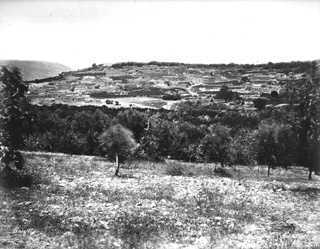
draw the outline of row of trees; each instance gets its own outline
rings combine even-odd
[[[113,64],[111,67],[116,68],[122,68],[125,66],[136,66],[141,67],[146,65],[169,66],[186,66],[194,68],[234,68],[236,67],[246,69],[253,69],[257,67],[261,67],[265,69],[275,69],[283,71],[285,73],[291,72],[298,73],[302,73],[306,72],[310,67],[310,62],[304,61],[298,61],[286,62],[274,63],[270,62],[266,64],[258,64],[260,65],[249,64],[241,65],[233,63],[225,64],[191,64],[175,62],[167,62],[151,61],[147,63],[141,62],[136,62],[133,61],[129,62],[122,62]],[[242,69],[239,69],[241,74]]]
[[[101,144],[100,135],[110,127],[119,124],[132,132],[135,140],[140,146],[135,155],[141,158],[160,160],[167,157],[186,161],[219,162],[223,164],[252,164],[256,163],[267,164],[271,167],[279,166],[302,165],[304,150],[305,139],[307,135],[303,135],[306,130],[310,130],[309,123],[302,123],[298,109],[289,111],[280,109],[244,112],[220,110],[213,104],[206,104],[199,102],[185,102],[178,106],[176,110],[168,112],[145,111],[132,109],[117,111],[107,108],[97,109],[92,107],[83,109],[75,107],[59,106],[44,107],[34,106],[30,107],[32,120],[25,125],[25,131],[26,150],[43,150],[76,154],[103,155],[105,145]],[[286,147],[282,151],[278,147]],[[307,148],[312,149],[311,143]],[[287,151],[292,151],[289,155]],[[286,135],[289,139],[285,140]]]

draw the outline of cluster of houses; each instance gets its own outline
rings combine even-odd
[[[283,89],[283,83],[290,81],[298,81],[303,76],[290,73],[286,75],[275,70],[266,70],[262,68],[258,68],[254,70],[241,70],[241,74],[237,68],[221,70],[211,68],[193,68],[185,66],[168,66],[146,65],[141,67],[137,66],[125,66],[122,68],[117,68],[107,67],[102,70],[73,71],[62,73],[63,79],[41,83],[29,83],[29,97],[32,103],[37,104],[50,104],[54,103],[75,104],[98,104],[105,103],[105,101],[90,97],[93,93],[106,92],[113,95],[126,96],[129,92],[146,89],[150,87],[171,90],[174,92],[179,93],[184,97],[195,96],[199,97],[208,95],[213,96],[218,92],[223,85],[228,86],[231,90],[239,93],[244,98],[254,98],[258,97],[263,93],[269,94],[273,91],[280,93]]]

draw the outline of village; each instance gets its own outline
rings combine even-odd
[[[63,104],[80,106],[85,105],[91,105],[117,107],[163,108],[170,109],[173,103],[183,100],[208,98],[215,102],[222,101],[215,98],[222,86],[227,86],[230,90],[239,94],[243,100],[240,106],[236,102],[224,103],[231,108],[241,108],[252,109],[254,99],[273,92],[280,94],[286,91],[287,82],[298,82],[305,79],[305,73],[296,74],[289,72],[285,73],[279,70],[273,69],[267,69],[257,66],[247,69],[241,65],[237,66],[221,68],[209,67],[194,67],[185,65],[171,66],[147,65],[139,66],[130,66],[115,67],[103,64],[97,65],[93,63],[92,67],[76,71],[64,72],[55,77],[44,79],[39,79],[29,82],[29,90],[28,95],[31,103],[39,105]],[[180,96],[177,98],[166,98],[163,96]]]

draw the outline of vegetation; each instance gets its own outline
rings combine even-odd
[[[11,163],[18,169],[22,169],[23,165],[23,159],[20,152],[18,150],[22,148],[23,144],[23,139],[22,132],[23,122],[27,113],[24,107],[27,102],[25,95],[28,89],[26,84],[22,80],[20,72],[17,68],[12,68],[2,67],[0,71],[0,100],[1,98],[0,107],[0,162],[5,166],[4,170],[8,171]]]
[[[254,107],[258,109],[258,110],[262,110],[267,105],[268,101],[266,98],[258,98],[253,100]]]
[[[282,166],[286,168],[286,169],[290,166],[294,165],[294,158],[297,147],[297,143],[296,138],[290,127],[273,123],[272,125],[265,124],[261,124],[259,128],[256,133],[256,138],[257,142],[256,146],[257,154],[257,160],[259,164],[268,165],[268,177],[270,173],[270,168],[273,168],[277,166]]]
[[[310,61],[294,61],[287,63],[286,62],[274,63],[270,62],[266,64],[255,65],[251,64],[239,65],[234,63],[224,64],[190,64],[174,62],[164,62],[152,61],[147,63],[141,62],[122,62],[111,65],[111,67],[116,68],[122,68],[125,66],[135,66],[140,67],[148,65],[165,66],[188,66],[194,68],[208,68],[212,67],[216,68],[225,69],[234,67],[238,67],[246,69],[250,69],[256,67],[261,67],[265,69],[274,69],[281,70],[288,75],[289,72],[298,73],[304,73],[308,71],[310,65]]]
[[[320,244],[317,218],[320,196],[319,181],[302,180],[300,176],[307,173],[302,167],[289,171],[277,168],[274,174],[268,178],[265,167],[240,167],[236,169],[227,168],[214,170],[212,165],[181,163],[161,163],[137,162],[126,165],[122,170],[124,177],[114,179],[114,166],[100,157],[79,156],[45,153],[24,153],[26,164],[21,174],[31,173],[34,177],[32,186],[10,189],[0,189],[0,218],[0,247],[17,248],[182,248],[190,247],[199,248],[318,248]],[[171,171],[165,167],[171,165],[177,170]]]
[[[115,158],[116,166],[115,176],[118,176],[119,172],[120,165],[120,161],[122,162],[131,155],[133,154],[136,149],[137,145],[134,139],[133,134],[131,131],[125,128],[119,124],[112,126],[105,132],[101,135],[100,140],[100,146],[102,147],[101,151],[109,158]]]
[[[1,171],[0,202],[0,247],[19,248],[241,248],[318,248],[320,244],[318,213],[320,188],[318,175],[313,181],[308,181],[304,175],[311,179],[312,172],[320,172],[319,154],[320,146],[320,111],[320,64],[314,63],[307,73],[307,79],[298,83],[299,87],[288,86],[288,92],[278,96],[274,93],[266,98],[271,102],[288,98],[288,108],[257,108],[260,110],[231,110],[223,103],[213,103],[208,99],[178,102],[172,110],[132,109],[85,106],[80,107],[63,105],[41,106],[27,105],[24,95],[27,89],[17,69],[1,68],[1,168],[23,168],[9,173]],[[226,94],[224,101],[230,101],[230,91],[223,87],[220,94]],[[295,63],[293,69],[299,71],[305,64]],[[107,161],[117,161],[115,173],[113,164]],[[267,63],[267,67],[283,66]],[[123,166],[119,175],[120,162]],[[122,176],[115,180],[113,175]],[[31,114],[26,119],[26,111]]]
[[[181,98],[180,94],[166,94],[161,98],[164,100],[181,100]]]
[[[223,86],[217,94],[215,98],[222,99],[226,102],[235,101],[241,100],[241,98],[237,92],[234,92],[227,87],[229,86]]]
[[[311,77],[301,86],[300,91],[293,95],[298,99],[292,99],[294,104],[285,108],[263,108],[268,100],[264,98],[257,99],[256,107],[260,110],[243,111],[227,109],[224,105],[203,100],[183,101],[175,105],[174,109],[170,111],[162,109],[158,110],[132,109],[85,106],[80,107],[60,105],[44,106],[30,106],[32,121],[25,125],[24,136],[27,150],[35,150],[87,155],[105,155],[99,143],[99,138],[110,126],[119,124],[132,131],[135,141],[140,145],[135,157],[151,160],[162,160],[168,157],[178,160],[193,162],[219,162],[223,164],[238,164],[245,165],[259,163],[267,164],[271,167],[282,166],[288,168],[295,165],[308,167],[312,173],[318,171],[318,148],[319,115],[317,111],[319,101],[316,75]],[[276,150],[277,154],[273,153],[269,154],[270,159],[264,159],[259,153],[258,146],[253,150],[251,145],[260,143],[263,129],[270,131],[270,141],[264,145],[260,144],[263,151]],[[212,132],[213,127],[224,127],[229,132],[226,140],[223,134]],[[270,125],[274,128],[267,129],[265,125]],[[223,88],[226,92],[229,93],[228,89]],[[276,97],[269,96],[270,100]],[[280,159],[274,159],[273,156]]]

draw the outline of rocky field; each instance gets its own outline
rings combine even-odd
[[[1,188],[0,215],[0,248],[7,248],[228,248],[320,248],[320,177],[316,176],[310,181],[306,180],[307,172],[300,168],[286,171],[279,169],[272,172],[270,178],[266,177],[266,167],[238,167],[219,169],[212,165],[182,163],[171,161],[165,163],[131,162],[124,165],[120,171],[122,177],[114,178],[114,165],[100,157],[78,156],[43,153],[25,153],[26,166],[22,173],[13,178],[1,179],[7,186]],[[10,188],[10,182],[20,181],[21,188]]]

